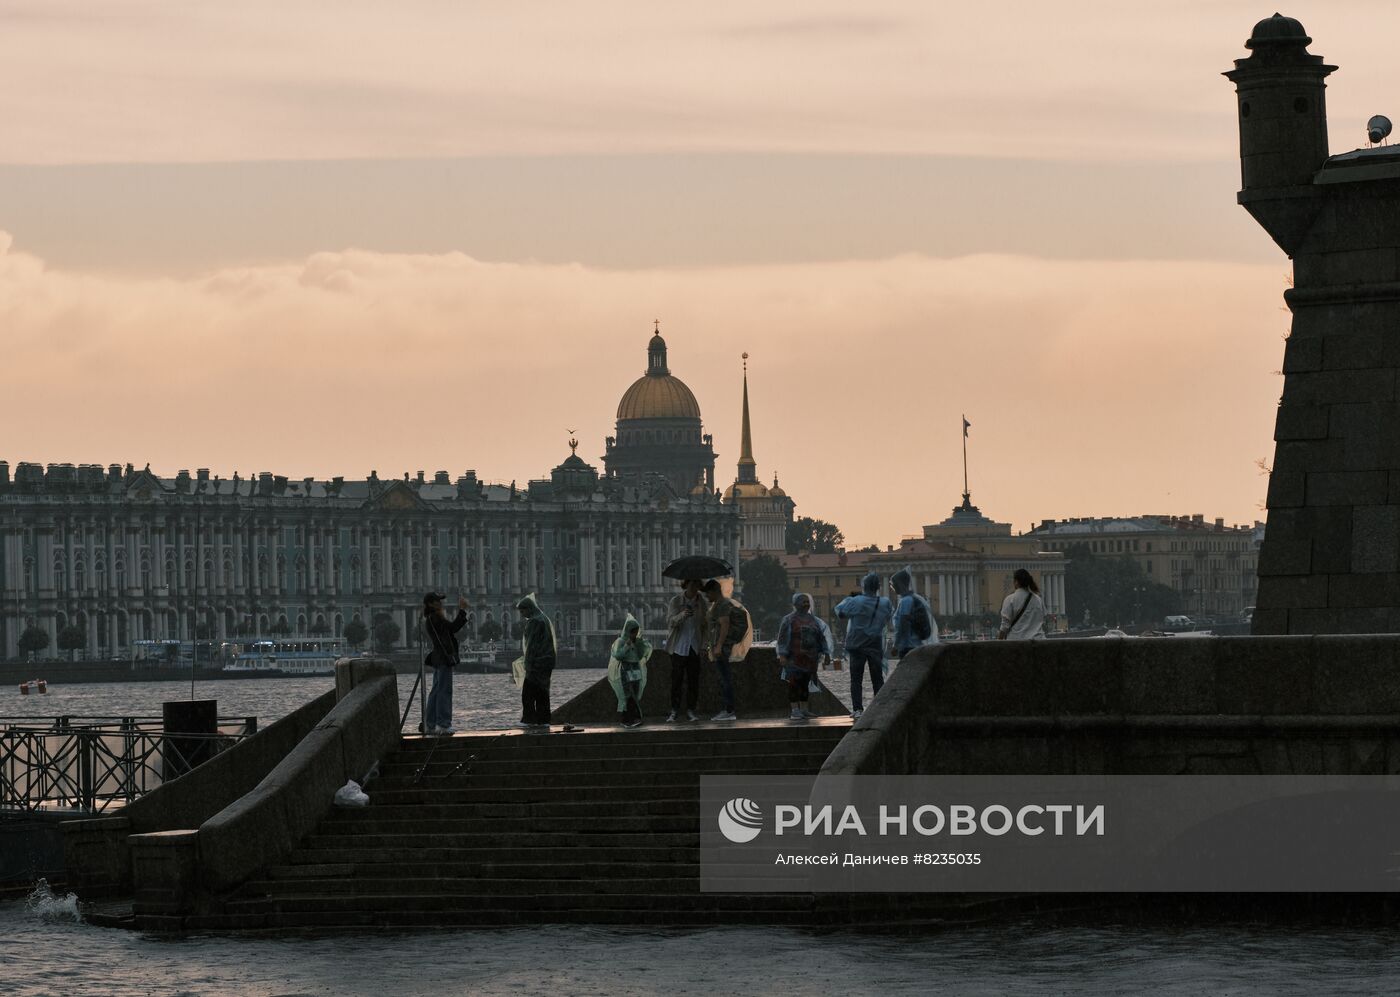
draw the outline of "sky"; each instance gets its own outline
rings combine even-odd
[[[1265,8],[1232,1],[955,4],[919,2],[463,3],[0,0],[0,321],[9,375],[0,398],[0,459],[281,473],[294,477],[472,470],[493,482],[539,478],[566,455],[570,428],[594,464],[659,317],[674,372],[696,392],[727,484],[739,451],[740,353],[748,351],[756,460],[811,515],[837,523],[853,543],[893,543],[946,516],[962,493],[961,416],[968,416],[972,498],[988,515],[1024,530],[1045,517],[1194,512],[1240,524],[1261,518],[1287,314],[1288,261],[1236,204],[1238,153],[1233,90],[1222,77]],[[1291,8],[1337,71],[1328,82],[1332,151],[1357,147],[1370,114],[1400,112],[1400,6],[1354,0]]]

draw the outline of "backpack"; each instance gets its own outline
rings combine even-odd
[[[927,641],[932,635],[932,623],[928,609],[923,600],[913,596],[913,604],[910,619],[911,629],[915,637],[921,641]]]
[[[743,607],[731,601],[728,613],[730,624],[726,639],[726,643],[737,643],[743,639],[748,630],[748,616]]]

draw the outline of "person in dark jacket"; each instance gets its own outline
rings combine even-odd
[[[520,600],[517,606],[524,624],[522,639],[522,661],[524,673],[521,685],[524,722],[532,728],[549,727],[551,712],[549,697],[551,680],[556,661],[556,642],[552,624],[531,594]]]
[[[463,597],[458,598],[458,613],[452,621],[447,620],[443,595],[429,592],[424,598],[424,612],[428,651],[425,662],[433,669],[433,685],[427,699],[424,733],[432,735],[450,735],[455,733],[452,723],[452,687],[453,671],[459,662],[459,647],[457,635],[467,622],[468,601]]]

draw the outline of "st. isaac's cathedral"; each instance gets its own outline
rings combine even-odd
[[[46,630],[53,655],[59,631],[72,626],[87,636],[80,653],[94,658],[123,657],[136,640],[186,640],[278,635],[340,635],[349,621],[398,621],[405,645],[412,645],[424,591],[467,595],[477,622],[514,620],[513,604],[523,593],[535,591],[565,644],[608,629],[631,611],[649,630],[660,627],[675,583],[660,576],[666,562],[685,553],[715,554],[735,563],[760,551],[781,554],[795,504],[781,488],[760,483],[753,454],[745,367],[741,450],[735,482],[721,494],[716,488],[713,437],[704,430],[699,404],[689,386],[670,372],[666,342],[657,332],[649,341],[645,372],[622,394],[614,436],[607,438],[603,474],[573,452],[548,475],[521,488],[482,481],[473,470],[412,477],[316,480],[262,473],[251,479],[181,471],[171,479],[131,465],[17,464],[0,461],[0,648],[6,658],[19,656],[18,637],[29,626]]]

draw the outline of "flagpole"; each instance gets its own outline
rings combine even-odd
[[[967,451],[968,424],[964,413],[962,417],[963,425],[963,452],[964,474],[964,500],[970,498],[970,490],[968,486]]]

